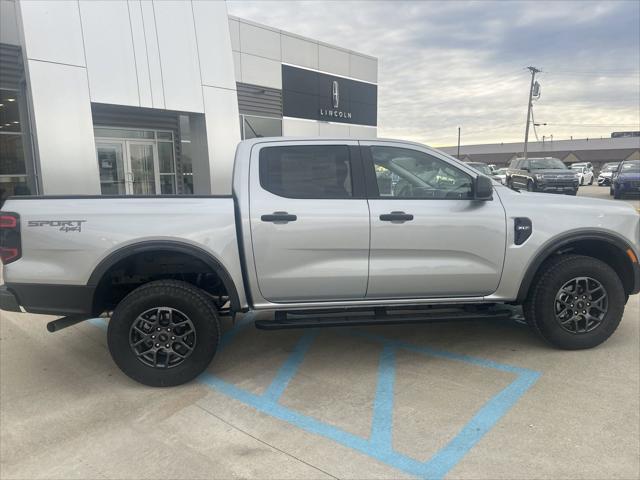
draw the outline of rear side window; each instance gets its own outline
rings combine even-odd
[[[344,199],[353,197],[352,176],[349,147],[340,145],[316,145],[314,146],[297,146],[265,147],[260,151],[259,164],[259,174],[261,187],[276,195],[289,198],[314,199]]]

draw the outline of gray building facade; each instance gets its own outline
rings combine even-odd
[[[234,152],[239,139],[260,136],[377,136],[377,58],[227,15],[226,3],[201,0],[0,0],[0,200],[9,195],[42,194],[229,194]]]

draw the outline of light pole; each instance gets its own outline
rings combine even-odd
[[[532,105],[532,100],[535,77],[536,73],[540,72],[540,70],[533,66],[529,66],[528,69],[531,73],[531,79],[529,95],[528,99],[527,118],[526,123],[524,145],[524,157],[526,160],[527,156],[528,140]]]

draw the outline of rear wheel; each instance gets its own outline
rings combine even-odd
[[[591,348],[600,344],[610,337],[619,325],[624,311],[625,295],[621,281],[613,269],[603,262],[591,257],[576,255],[562,255],[553,258],[545,263],[535,279],[523,308],[527,322],[539,335],[555,347],[568,350]]]
[[[215,354],[219,342],[220,332],[217,312],[213,304],[203,291],[185,282],[172,280],[153,281],[136,289],[118,304],[109,323],[108,334],[109,349],[115,362],[122,371],[131,378],[146,385],[157,387],[175,386],[188,382],[205,370]]]

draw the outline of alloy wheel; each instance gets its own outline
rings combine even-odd
[[[176,367],[191,355],[196,345],[196,332],[193,324],[189,317],[179,310],[169,307],[158,307],[147,310],[138,316],[131,326],[129,336],[129,344],[139,361],[150,367],[163,369]]]
[[[603,285],[596,279],[589,277],[576,277],[565,283],[556,294],[554,307],[556,320],[565,331],[574,334],[588,333],[599,327],[608,311],[608,295]]]

